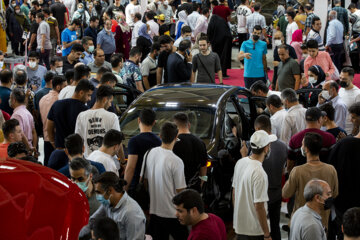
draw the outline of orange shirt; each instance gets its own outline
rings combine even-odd
[[[10,143],[0,143],[0,160],[5,160],[9,157],[8,156],[7,150]]]

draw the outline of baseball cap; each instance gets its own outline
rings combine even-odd
[[[316,121],[320,119],[320,117],[328,115],[326,113],[326,112],[320,110],[319,108],[315,107],[310,107],[312,108],[308,108],[305,115],[306,121]]]
[[[158,20],[164,21],[165,19],[165,15],[164,14],[160,14],[160,15],[153,17],[156,19],[160,19]]]
[[[251,148],[256,149],[260,149],[266,146],[270,143],[276,141],[277,139],[276,135],[272,134],[269,135],[268,133],[263,130],[259,130],[255,132],[253,132],[255,133],[251,136],[250,141]]]

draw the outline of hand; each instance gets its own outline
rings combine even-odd
[[[32,90],[35,92],[36,91],[38,87],[35,85],[31,85]]]
[[[30,52],[31,49],[31,45],[29,44],[28,49]]]
[[[271,236],[267,237],[264,237],[264,240],[272,240]]]
[[[269,39],[267,37],[265,40],[268,45],[269,43]]]
[[[45,51],[43,47],[41,49],[41,53],[44,53]]]
[[[245,53],[244,56],[246,59],[251,59],[252,54],[250,53]]]
[[[338,141],[346,137],[345,133],[343,132],[339,132],[339,133],[336,138],[337,142]]]
[[[191,51],[189,55],[186,53],[186,58],[187,62],[192,62],[192,56]]]
[[[325,104],[325,99],[323,98],[321,92],[318,96],[318,102],[321,106],[324,102]]]
[[[243,139],[243,141],[241,141],[242,148],[241,146],[240,152],[242,157],[246,157],[248,154],[248,149],[246,145],[246,143]]]
[[[57,45],[60,45],[60,39],[57,40]]]
[[[78,44],[81,44],[81,40],[75,40],[74,42]]]

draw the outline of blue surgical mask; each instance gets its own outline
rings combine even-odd
[[[86,192],[88,188],[88,186],[86,182],[76,182],[77,186],[84,192]]]
[[[83,14],[84,10],[83,8],[79,8],[78,10],[81,14],[82,12]]]
[[[105,206],[109,206],[110,205],[110,201],[104,198],[104,196],[100,194],[96,194],[96,198],[99,202]]]

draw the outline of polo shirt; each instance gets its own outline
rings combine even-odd
[[[115,52],[116,48],[114,35],[112,33],[108,34],[104,29],[98,33],[97,38],[97,43],[104,52],[106,54],[111,54]]]
[[[74,61],[72,65],[69,61],[68,62],[67,56],[63,56],[62,58],[63,62],[63,74],[67,73],[65,72],[67,71],[74,68],[74,66],[80,61]]]
[[[284,62],[280,62],[279,64],[277,73],[278,77],[278,81],[279,91],[281,91],[287,88],[291,88],[294,89],[296,80],[295,79],[294,75],[300,75],[300,67],[297,61],[290,57]]]
[[[242,51],[245,53],[251,53],[251,59],[244,59],[244,65],[245,63],[244,72],[244,77],[253,78],[258,78],[263,77],[265,76],[263,62],[263,55],[267,55],[267,46],[266,42],[259,40],[254,44],[254,41],[251,39],[247,40],[242,43],[240,51]]]
[[[69,43],[75,41],[77,38],[76,31],[71,31],[70,29],[66,28],[61,34],[61,40],[64,45],[64,42]],[[62,52],[62,56],[66,56],[70,54],[72,47],[73,46],[71,46],[67,48],[63,48]]]
[[[112,68],[112,67],[110,63],[106,61],[103,62],[105,63],[101,64],[103,65],[97,66],[94,61],[90,63],[89,62],[88,66],[91,70],[91,72],[96,73],[97,73],[100,68],[103,67],[107,67],[110,71]]]

